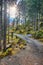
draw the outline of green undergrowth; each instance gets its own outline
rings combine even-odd
[[[36,32],[35,31],[34,38],[38,39],[42,39],[43,37],[43,31],[41,30]]]
[[[6,56],[11,55],[12,51],[12,48],[8,48],[8,50],[7,48],[5,52],[2,52],[1,50],[0,54],[0,58],[2,58]]]
[[[38,30],[40,31],[31,31],[30,33],[32,34],[32,38],[36,39],[42,42],[43,42],[43,30]]]
[[[12,40],[13,41],[12,46],[11,48],[6,49],[6,51],[4,52],[0,52],[0,58],[2,58],[9,55],[16,55],[21,49],[25,49],[26,47],[26,41],[22,40],[23,39],[16,37],[18,36],[14,36]]]
[[[14,42],[13,45],[20,49],[21,49],[25,48],[26,44],[26,41],[21,39],[22,38],[18,38],[16,35],[13,39]]]

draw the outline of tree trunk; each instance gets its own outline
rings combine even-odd
[[[38,13],[38,32],[40,29],[40,13]]]
[[[1,2],[0,7],[1,7],[0,14],[0,52],[1,50],[1,46],[2,34],[2,0],[1,0],[0,4]]]
[[[4,5],[4,36],[3,47],[3,51],[6,51],[6,21],[7,23],[6,18],[6,0],[3,1]]]
[[[40,13],[37,13],[37,29],[39,32],[40,28]]]
[[[34,17],[34,31],[36,31],[36,14]]]

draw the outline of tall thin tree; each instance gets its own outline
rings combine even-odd
[[[7,20],[6,15],[6,0],[3,0],[4,8],[4,36],[3,47],[3,51],[6,51],[6,24]]]
[[[0,12],[0,52],[1,50],[1,45],[2,35],[1,37],[2,33],[2,0],[0,2],[0,9],[1,7]]]

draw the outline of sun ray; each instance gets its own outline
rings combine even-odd
[[[15,18],[16,17],[18,13],[17,6],[16,5],[12,5],[11,7],[10,5],[10,16],[11,18]],[[7,10],[7,13],[9,13],[9,7]]]

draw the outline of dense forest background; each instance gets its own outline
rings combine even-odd
[[[43,0],[0,0],[0,51],[6,51],[7,46],[8,44],[8,48],[10,43],[10,48],[12,44],[14,46],[16,44],[21,42],[19,37],[18,39],[17,37],[13,35],[15,34],[19,34],[26,35],[30,34],[31,38],[35,38],[36,39],[41,40],[42,43],[43,41]],[[24,45],[24,40],[23,43]]]

